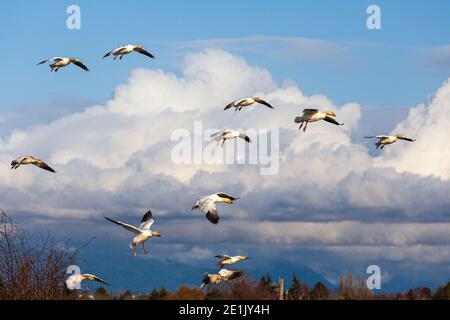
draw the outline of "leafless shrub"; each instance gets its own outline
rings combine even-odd
[[[70,252],[66,246],[62,246],[55,242],[50,235],[42,236],[36,239],[29,235],[23,227],[13,223],[12,219],[4,211],[0,211],[0,299],[16,300],[33,299],[33,300],[66,299],[67,295],[64,292],[65,268],[69,265],[74,263],[77,250]]]

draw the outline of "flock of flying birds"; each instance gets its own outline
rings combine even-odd
[[[145,255],[149,252],[145,249],[145,242],[153,237],[161,237],[161,233],[150,229],[155,221],[150,210],[144,214],[138,227],[120,221],[105,217],[109,221],[135,234],[129,245],[135,257],[137,254],[137,249],[140,244]],[[229,270],[222,267],[235,264],[240,261],[249,260],[247,256],[216,255],[221,261],[215,265],[221,269],[216,273],[205,273],[201,285],[201,289],[209,284],[216,284],[234,279],[242,275],[242,271]],[[220,192],[198,198],[194,204],[192,210],[199,209],[212,224],[218,224],[220,218],[218,213],[217,204],[222,203],[231,204],[240,198],[231,196],[223,192]],[[303,109],[303,115],[295,118],[295,123],[300,124],[299,130],[306,132],[309,123],[323,121],[340,126],[344,124],[335,120],[336,114],[332,111],[319,111],[319,109]],[[38,65],[51,62],[49,66],[51,71],[57,72],[60,68],[66,67],[72,64],[88,72],[88,67],[81,61],[75,58],[54,57],[37,63]],[[150,58],[155,58],[153,54],[147,51],[140,45],[127,45],[112,50],[105,54],[103,58],[111,56],[122,61],[123,56],[135,52],[142,54]],[[244,130],[233,130],[225,129],[211,135],[212,138],[223,146],[226,140],[240,138],[249,143],[253,142]],[[65,286],[70,291],[75,291],[84,280],[94,281],[109,285],[106,281],[92,274],[74,274],[66,279]],[[27,165],[31,164],[53,173],[57,172],[43,161],[32,156],[21,156],[11,162],[11,169],[16,169],[22,165]],[[233,101],[223,109],[227,110],[233,108],[237,112],[256,103],[274,109],[269,103],[259,97],[252,97]],[[395,135],[386,135],[368,136],[364,138],[377,138],[376,148],[383,148],[387,145],[392,144],[399,140],[415,141],[415,139],[408,138],[401,134]]]

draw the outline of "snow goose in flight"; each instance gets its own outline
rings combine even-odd
[[[160,232],[154,231],[150,229],[154,222],[154,219],[150,210],[143,216],[139,227],[135,227],[131,225],[105,217],[108,220],[123,227],[125,229],[136,234],[136,235],[132,240],[130,244],[130,248],[134,249],[134,256],[136,256],[136,250],[138,245],[142,243],[142,248],[145,255],[149,252],[145,248],[144,243],[150,238],[154,236],[161,237]]]
[[[375,142],[376,149],[381,148],[379,149],[383,149],[386,145],[392,144],[399,140],[403,140],[407,141],[412,142],[416,141],[416,139],[407,138],[402,134],[398,134],[396,135],[385,135],[369,136],[363,137],[366,138],[375,138],[379,140],[376,144]]]
[[[221,267],[221,268],[226,265],[229,265],[234,264],[240,261],[247,260],[250,258],[246,256],[235,256],[221,255],[217,255],[216,258],[220,258],[222,260],[216,264],[216,267]]]
[[[16,169],[20,166],[23,165],[27,165],[31,164],[37,166],[42,169],[46,170],[53,173],[57,172],[53,169],[43,161],[35,158],[32,156],[24,156],[16,159],[11,162],[11,169]]]
[[[247,142],[250,143],[252,142],[250,138],[246,133],[245,131],[241,130],[228,130],[224,129],[224,130],[215,133],[210,136],[212,138],[219,144],[221,140],[222,142],[221,146],[223,146],[226,140],[234,139],[239,138],[243,139]]]
[[[222,281],[227,282],[231,280],[235,279],[243,275],[243,271],[237,271],[225,269],[221,269],[218,273],[213,274],[205,273],[200,288],[203,289],[206,285],[211,284],[216,284],[222,282]]]
[[[209,221],[214,224],[218,224],[220,219],[217,210],[216,203],[221,202],[232,204],[234,200],[240,199],[228,195],[224,193],[217,193],[201,197],[197,199],[192,209],[192,210],[196,209],[200,209],[206,216]]]
[[[88,280],[102,283],[109,286],[111,285],[102,279],[94,275],[90,274],[74,274],[72,275],[66,279],[65,283],[66,287],[69,291],[73,291],[77,289],[81,283],[85,280]]]
[[[321,112],[317,109],[304,109],[303,111],[303,115],[295,118],[295,123],[300,124],[299,130],[301,130],[303,126],[304,125],[305,125],[303,131],[304,132],[306,132],[307,126],[309,122],[314,122],[322,120],[337,125],[343,125],[343,123],[339,123],[332,117],[336,117],[336,115],[333,111],[329,111]]]
[[[229,109],[233,107],[235,108],[235,111],[241,111],[243,107],[247,107],[256,103],[262,104],[272,109],[274,109],[269,103],[265,101],[258,97],[254,97],[252,98],[246,98],[234,101],[227,105],[224,109],[225,110]]]
[[[54,61],[55,62],[49,65],[50,69],[50,71],[54,71],[57,72],[60,68],[65,67],[72,63],[82,69],[86,71],[90,70],[79,60],[75,58],[70,58],[55,57],[42,61],[37,64],[38,65]]]
[[[117,48],[116,48],[106,54],[105,54],[103,58],[105,58],[109,56],[114,56],[114,60],[116,60],[118,56],[120,61],[122,59],[124,55],[134,52],[137,52],[151,58],[155,58],[154,55],[147,51],[140,45],[127,45]]]

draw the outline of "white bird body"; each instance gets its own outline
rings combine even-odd
[[[134,256],[137,255],[136,251],[138,245],[141,243],[144,254],[147,254],[148,252],[145,248],[145,242],[152,237],[156,236],[157,237],[161,237],[161,233],[156,231],[151,231],[151,226],[153,225],[154,221],[151,211],[149,210],[143,217],[139,227],[135,227],[131,225],[115,220],[106,217],[104,218],[114,223],[119,225],[125,229],[136,234],[130,243],[130,248],[134,250]]]
[[[22,165],[26,165],[31,164],[33,163],[35,159],[31,156],[23,156],[25,157],[20,157],[17,159],[15,160],[17,161]]]
[[[72,63],[82,69],[86,71],[90,70],[79,60],[75,58],[54,57],[40,62],[39,61],[38,65],[54,61],[55,62],[49,65],[50,69],[50,71],[54,71],[57,72],[60,68],[65,67],[71,64]]]
[[[215,265],[218,267],[222,267],[226,265],[231,265],[236,263],[240,261],[247,260],[250,258],[246,256],[237,255],[239,256],[218,255],[215,257],[218,258],[223,259],[218,263]]]
[[[321,112],[317,109],[304,109],[303,111],[303,115],[295,118],[295,123],[299,123],[300,125],[299,129],[300,131],[304,124],[305,125],[303,131],[305,132],[307,128],[309,122],[315,122],[323,120],[332,123],[336,125],[344,125],[342,124],[337,122],[333,117],[337,116],[336,115],[333,111],[329,111]]]
[[[395,136],[388,136],[384,137],[377,137],[379,138],[381,143],[386,145],[395,143],[399,139]]]
[[[65,284],[67,289],[71,291],[72,291],[76,290],[83,281],[86,280],[94,281],[99,282],[108,285],[111,285],[102,279],[94,275],[90,274],[74,274],[72,275],[66,279]]]
[[[246,98],[238,100],[238,104],[239,104],[244,107],[249,106],[253,104],[257,102],[256,101],[254,98],[250,97],[251,98]]]
[[[323,120],[327,117],[327,114],[319,111],[319,112],[314,113],[310,114],[307,114],[301,117],[303,121],[314,122],[318,121]]]
[[[130,244],[130,248],[134,248],[138,246],[141,243],[143,243],[153,236],[153,232],[149,230],[143,230],[137,235],[133,238]]]
[[[114,56],[114,60],[116,60],[118,56],[120,61],[124,57],[122,56],[129,54],[133,52],[137,52],[141,54],[145,55],[151,58],[154,58],[153,54],[152,54],[144,49],[141,45],[134,45],[128,44],[130,45],[123,46],[116,48],[105,54],[103,58],[105,58],[109,56]]]
[[[393,144],[399,140],[403,140],[411,142],[417,141],[414,139],[408,138],[406,137],[402,134],[398,134],[396,135],[385,135],[369,136],[363,137],[366,138],[375,138],[379,140],[376,144],[375,142],[376,149],[380,148],[381,149],[382,149],[387,145]]]
[[[235,138],[240,138],[244,140],[250,144],[251,140],[248,136],[246,132],[242,130],[233,130],[225,129],[223,130],[215,133],[210,136],[219,144],[221,140],[222,142],[222,147],[226,140],[237,139]]]
[[[216,193],[210,195],[201,197],[197,199],[192,209],[192,210],[196,209],[200,209],[206,216],[209,221],[214,224],[218,224],[220,218],[218,214],[216,203],[220,203],[221,202],[231,204],[236,200],[239,199],[228,195],[224,193]]]
[[[127,45],[116,49],[113,51],[113,55],[126,54],[128,54],[134,51],[135,46],[133,45]]]
[[[69,58],[56,57],[52,58],[51,59],[51,60],[46,62],[55,61],[55,63],[53,65],[56,67],[63,67],[69,65],[71,62]]]
[[[269,104],[269,103],[258,97],[249,97],[251,98],[247,98],[236,100],[227,105],[224,110],[234,107],[236,112],[242,110],[242,108],[250,106],[256,103],[262,104],[272,109],[274,108]]]

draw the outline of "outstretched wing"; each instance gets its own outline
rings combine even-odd
[[[230,108],[239,106],[240,104],[243,100],[244,99],[239,99],[241,100],[236,100],[228,104],[224,109],[225,110],[229,109]]]
[[[124,223],[123,222],[114,220],[107,217],[104,218],[106,219],[118,225],[119,225],[125,229],[136,234],[140,234],[141,232],[141,230],[131,225]]]
[[[104,55],[103,58],[105,58],[112,55],[115,51],[116,53],[116,50],[118,50],[121,48],[117,48],[115,49],[114,49]]]
[[[268,107],[272,109],[274,109],[274,107],[272,106],[267,102],[261,99],[256,99],[255,101]]]
[[[303,115],[311,115],[316,113],[320,110],[316,109],[304,109],[303,111]]]
[[[220,217],[219,217],[216,205],[211,199],[205,199],[199,202],[199,209],[204,213],[206,214],[206,218],[212,223],[214,224],[218,224],[219,222]]]
[[[374,136],[366,136],[363,138],[370,138],[368,139],[372,138],[376,138],[381,140],[384,139],[389,138],[389,136],[383,135],[378,135]]]
[[[326,116],[324,119],[324,121],[337,125],[343,125],[343,122],[342,124],[338,122],[333,118],[329,116]]]
[[[151,210],[148,210],[144,215],[141,221],[139,229],[144,230],[150,230],[150,229],[154,222],[154,218],[153,218]]]
[[[221,136],[225,135],[228,131],[229,132],[228,130],[224,129],[223,130],[216,132],[210,135],[210,137],[215,138],[213,137]]]
[[[220,276],[226,280],[231,280],[236,278],[242,275],[243,274],[241,271],[237,271],[225,269],[222,269],[218,272]]]
[[[37,166],[42,169],[46,170],[50,172],[55,173],[56,171],[44,162],[41,160],[39,160],[33,163],[33,164]]]
[[[46,60],[42,61],[37,64],[38,65],[46,63],[53,61],[60,61],[64,59],[60,57],[52,57],[54,58],[50,58]]]
[[[211,282],[211,280],[208,273],[207,272],[204,276],[201,284],[200,287],[202,289]]]
[[[225,260],[225,259],[229,259],[232,257],[228,255],[217,255],[214,257],[219,258]]]
[[[83,274],[82,276],[91,281],[94,281],[102,283],[106,285],[110,286],[110,284],[102,279],[94,275],[90,274]]]
[[[214,224],[218,224],[220,219],[220,218],[218,214],[217,209],[213,209],[215,210],[210,210],[206,215],[206,217],[210,222]]]
[[[119,47],[112,50],[104,55],[103,58],[105,58],[114,54],[120,54],[121,51],[127,47],[123,46],[121,47]]]
[[[231,132],[230,130],[225,130],[225,129],[219,132],[213,133],[210,137],[217,141],[221,140],[224,137],[228,134],[232,133]]]
[[[239,197],[233,197],[227,194],[223,193],[217,193],[216,195],[222,198],[226,198],[232,201],[234,201],[240,199]]]
[[[135,50],[135,51],[151,58],[155,58],[154,55],[142,48],[138,48],[136,49]]]
[[[80,60],[75,60],[73,63],[77,66],[86,71],[90,71],[89,70]]]

